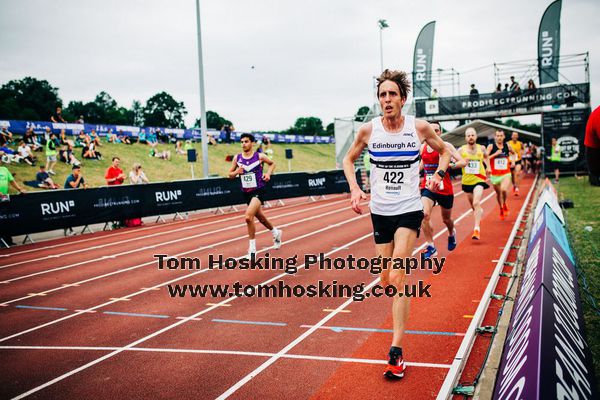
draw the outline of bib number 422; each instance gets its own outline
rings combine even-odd
[[[404,173],[400,171],[386,171],[384,174],[383,179],[386,183],[395,184],[399,184],[403,183],[402,178],[403,180],[404,174]]]

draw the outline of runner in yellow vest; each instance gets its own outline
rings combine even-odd
[[[462,169],[462,189],[466,194],[474,214],[474,230],[472,235],[472,239],[479,240],[480,236],[480,222],[483,211],[481,204],[481,199],[483,194],[483,190],[488,188],[485,164],[488,172],[490,163],[487,152],[485,147],[476,143],[477,137],[476,129],[468,128],[465,132],[465,137],[467,144],[462,146],[459,151],[460,155],[467,161],[467,165]]]
[[[522,155],[524,146],[522,142],[518,140],[519,136],[517,132],[512,132],[511,139],[508,143],[513,152],[510,156],[511,166],[511,177],[513,185],[513,192],[514,196],[519,196],[519,185],[521,177],[522,165]]]

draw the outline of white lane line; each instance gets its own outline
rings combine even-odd
[[[340,312],[341,312],[354,301],[351,297],[339,306],[332,312],[315,324],[309,329],[287,345],[277,353],[233,385],[216,399],[222,400],[227,398],[268,367],[313,333],[320,327],[330,320]],[[364,290],[365,292],[371,289],[380,279],[376,278],[366,286]],[[472,209],[469,209],[460,216],[456,221],[460,221],[472,212]],[[425,247],[426,242],[413,251],[412,255],[416,254]],[[445,227],[434,236],[435,239],[445,233],[447,230]],[[481,204],[490,198],[496,194],[492,193],[481,200]]]
[[[148,262],[117,270],[112,272],[89,278],[76,282],[71,285],[79,285],[83,283],[86,283],[139,268],[150,265],[155,264],[157,260],[153,260]],[[206,250],[217,246],[233,242],[247,237],[247,235],[242,235],[230,239],[200,247],[184,252],[173,255],[171,257],[179,257],[188,254]],[[324,216],[333,214],[345,211],[345,210],[336,209],[336,210],[331,211],[285,224],[278,226],[282,228],[294,225],[311,220],[320,218]],[[3,304],[10,304],[31,298],[33,295],[29,295],[3,302]],[[41,292],[43,295],[60,290],[66,289],[62,286]],[[159,290],[159,288],[142,288],[148,290]],[[256,233],[259,235],[269,231],[264,230]],[[320,206],[316,208],[322,208]]]
[[[250,356],[263,357],[270,357],[275,356],[275,353],[257,352],[250,352],[234,350],[193,349],[150,348],[136,347],[122,349],[127,352],[170,353],[182,353],[197,354],[220,355]],[[115,351],[123,348],[118,347],[98,347],[76,346],[0,346],[0,350],[34,350],[91,351]],[[281,357],[284,358],[303,360],[310,360],[340,362],[372,364],[387,364],[386,360],[358,358],[336,357],[294,354],[286,354]],[[409,366],[414,367],[437,368],[447,369],[451,366],[448,364],[426,363],[416,362],[404,362]]]
[[[141,236],[137,236],[127,239],[128,242],[150,238],[167,234],[184,231],[221,223],[233,220],[239,219],[240,215],[233,216],[213,221],[185,226],[181,228],[163,231]],[[121,244],[123,242],[117,241],[71,251],[32,259],[24,260],[10,264],[0,265],[0,269],[48,259],[61,257],[67,255],[74,254],[91,250],[98,249],[117,244]],[[71,245],[82,242],[86,242],[91,239],[84,239],[84,240],[73,242],[68,242],[64,245]],[[137,250],[140,250],[154,248],[154,246],[147,246]],[[158,227],[160,225],[156,225],[151,227],[141,228],[138,231],[150,228]],[[343,201],[346,199],[328,203],[329,204],[335,204]],[[105,237],[110,238],[119,235],[119,233]],[[132,233],[134,231],[129,231],[127,232],[121,232],[120,234]],[[18,253],[3,255],[8,256],[18,254]],[[101,240],[103,238],[93,238],[92,239]],[[38,251],[45,248],[40,248],[35,250]],[[291,205],[284,207],[293,207]],[[326,206],[325,204],[318,207]],[[283,207],[276,209],[279,210]]]
[[[68,315],[28,329],[0,339],[0,343],[22,335],[71,318],[82,314],[82,312],[76,312],[76,313]],[[151,287],[122,297],[129,298],[151,291],[154,288],[158,288],[196,275],[198,274],[213,271],[205,268],[156,285]],[[286,244],[290,243],[324,232],[333,228],[333,224],[332,225],[286,240]],[[87,309],[88,310],[95,310],[114,303],[116,301],[109,301]],[[258,251],[258,253],[264,252],[273,248],[273,246],[269,246]],[[298,224],[303,222],[308,219],[295,221],[286,225]],[[328,213],[334,213],[347,211],[347,207],[342,210],[335,210]],[[348,219],[345,223],[349,223],[363,216]],[[322,214],[311,218],[320,218],[326,214]],[[176,255],[177,256],[188,253],[187,252]],[[218,304],[227,304],[225,301]]]
[[[114,258],[121,256],[138,252],[157,247],[161,247],[170,244],[182,242],[197,238],[211,235],[215,233],[228,231],[234,228],[245,227],[245,223],[240,224],[209,231],[194,235],[168,241],[152,246],[148,246],[140,248],[137,248],[108,256],[104,256],[99,258],[94,258],[63,266],[37,272],[9,279],[4,281],[9,283],[49,273],[72,268],[78,266],[93,263],[106,258]],[[305,210],[299,210],[285,214],[270,217],[270,219],[277,219],[282,217],[305,212],[309,210],[303,209]],[[326,207],[335,203],[330,203],[326,205],[321,205],[311,208],[311,210]],[[347,200],[341,200],[337,202],[346,201]]]
[[[156,225],[152,225],[136,229],[113,233],[113,232],[107,235],[98,237],[94,237],[78,240],[68,241],[61,243],[19,251],[0,255],[0,257],[7,257],[34,252],[38,252],[42,250],[62,247],[85,242],[102,240],[106,238],[114,238],[114,237],[133,233],[134,235],[142,231],[155,229],[160,227],[183,224],[204,219],[205,216],[201,215],[197,218],[192,218],[191,220],[179,221],[171,221],[167,224]],[[305,203],[299,203],[289,204],[277,208],[277,210],[294,207],[295,206],[301,206]],[[220,222],[232,219],[240,218],[239,217],[240,212],[237,212],[235,216],[223,219],[219,219]],[[325,198],[325,200],[330,200],[335,197]]]
[[[120,353],[126,350],[134,347],[148,340],[185,323],[193,318],[196,318],[217,308],[223,304],[227,304],[237,299],[237,297],[232,297],[222,301],[215,305],[200,311],[188,317],[165,327],[112,352],[68,372],[67,372],[16,397],[13,399],[20,399],[26,397],[68,377],[76,374],[95,365]],[[289,274],[284,272],[263,282],[255,286],[256,289],[259,285],[264,285],[284,277],[289,277]],[[347,246],[357,243],[372,236],[372,232],[345,244]],[[364,218],[370,214],[366,213],[349,219],[344,223],[351,223],[359,219]],[[306,236],[308,236],[320,231],[323,232],[332,228],[328,227],[312,232]],[[329,251],[325,256],[330,255],[336,251]],[[297,268],[299,270],[304,268],[304,263]],[[332,313],[328,316],[336,315]]]

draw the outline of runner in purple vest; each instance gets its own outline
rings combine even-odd
[[[262,211],[261,206],[264,202],[264,197],[265,185],[270,179],[271,174],[275,168],[275,163],[263,153],[254,152],[253,145],[255,139],[253,135],[245,133],[241,135],[242,153],[237,154],[233,160],[229,173],[229,178],[233,179],[240,175],[241,188],[248,206],[245,215],[245,219],[248,230],[249,240],[248,259],[256,254],[255,230],[256,231],[254,220],[255,217],[268,229],[272,232],[273,237],[274,249],[278,249],[281,245],[282,231],[276,228],[271,224]],[[266,163],[269,166],[267,172],[263,173],[262,163]]]

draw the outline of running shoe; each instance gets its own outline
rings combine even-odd
[[[453,234],[448,236],[448,247],[447,247],[449,251],[453,251],[456,247],[457,246],[456,239],[456,230],[454,230]]]
[[[480,229],[474,229],[472,236],[472,239],[475,240],[479,240],[480,238]]]
[[[281,247],[282,241],[282,231],[279,229],[278,229],[274,232],[273,237],[273,241],[274,245],[273,247],[274,249],[278,249]]]
[[[514,196],[519,196],[519,189],[518,187],[514,189]]]
[[[391,379],[399,379],[403,377],[405,369],[405,364],[401,356],[394,361],[390,357],[390,360],[386,366],[384,373],[384,377]]]
[[[505,220],[505,213],[503,207],[500,207],[500,212],[499,214],[500,220]]]
[[[247,254],[243,257],[251,260],[252,256],[256,257],[256,248],[252,246],[249,246]]]
[[[508,217],[509,213],[509,209],[506,203],[504,203],[503,208],[504,213],[505,217]]]
[[[428,245],[424,253],[424,258],[427,259],[428,259],[437,255],[437,250],[434,246],[430,245]]]

